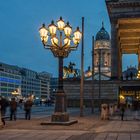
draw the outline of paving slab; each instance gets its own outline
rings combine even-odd
[[[118,137],[117,140],[130,140],[130,134],[128,133],[124,133],[122,134],[121,132],[119,135],[118,133]]]
[[[106,140],[116,140],[118,136],[118,133],[109,133]]]
[[[135,133],[134,135],[132,132],[131,136],[131,140],[140,140],[140,133],[138,134]]]
[[[95,136],[95,140],[105,140],[107,138],[108,134],[109,133],[99,133]]]
[[[0,140],[29,140],[33,139],[34,140],[46,140],[44,139],[51,140],[140,140],[140,121],[136,120],[130,120],[120,121],[122,120],[118,119],[105,120],[105,121],[101,120],[99,116],[95,115],[90,115],[82,117],[76,116],[76,115],[71,117],[71,119],[78,120],[78,123],[69,126],[57,125],[41,125],[40,126],[41,122],[47,121],[51,119],[50,117],[42,118],[33,118],[30,120],[26,120],[22,119],[15,121],[6,121],[6,127],[0,130]]]

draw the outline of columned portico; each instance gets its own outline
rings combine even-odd
[[[110,0],[106,0],[106,3],[110,19],[111,25],[111,49],[112,47],[111,54],[111,74],[112,78],[115,78],[120,79],[122,70],[122,55],[125,54],[138,54],[138,60],[140,65],[139,49],[140,43],[140,1],[138,0],[116,0],[118,1]],[[140,66],[137,67],[140,68]]]

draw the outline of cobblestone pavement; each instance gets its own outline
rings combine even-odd
[[[75,115],[75,116],[70,117],[71,120],[78,120],[78,123],[69,126],[55,125],[40,125],[40,123],[44,122],[48,122],[50,121],[50,117],[42,118],[34,118],[30,120],[25,120],[21,119],[16,121],[6,121],[6,127],[0,130],[0,140],[27,140],[31,139],[38,140],[140,140],[140,121],[132,119],[132,115],[130,120],[128,116],[124,121],[120,121],[120,117],[116,116],[111,118],[111,120],[105,120],[107,121],[100,120],[100,118],[96,115],[90,115],[82,117],[79,117]]]

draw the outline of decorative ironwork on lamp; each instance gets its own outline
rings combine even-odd
[[[61,16],[60,18],[57,22],[57,27],[54,23],[54,21],[52,21],[50,25],[49,25],[47,29],[44,23],[41,28],[39,30],[40,35],[41,39],[42,42],[46,50],[47,49],[51,49],[55,57],[63,57],[63,58],[68,56],[68,55],[71,51],[76,49],[81,39],[82,34],[81,33],[78,26],[74,32],[72,37],[72,28],[68,21],[65,25],[65,23]],[[58,37],[58,30],[59,32],[59,40]],[[72,43],[72,39],[73,41],[73,45],[71,45]],[[50,41],[49,43],[49,39],[50,37]]]

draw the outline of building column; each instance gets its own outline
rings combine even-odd
[[[138,50],[138,72],[140,69],[140,47]]]
[[[95,51],[94,53],[94,65],[96,68],[97,64],[97,57],[98,57]]]
[[[119,63],[119,51],[118,43],[117,39],[118,41],[117,36],[118,38],[117,33],[117,24],[116,19],[114,22],[114,19],[111,23],[111,77],[114,79],[118,79],[119,77],[119,67],[118,69]]]
[[[119,79],[121,79],[122,73],[122,52],[121,45],[122,44],[118,45],[119,49],[119,53],[117,54],[119,54],[118,63],[118,69],[119,69],[118,73]]]
[[[111,57],[110,53],[107,53],[107,62],[109,67],[111,67],[111,58],[110,55]]]
[[[120,52],[120,67],[119,76],[121,79],[122,75],[122,52]]]
[[[106,53],[104,51],[102,55],[103,55],[103,68],[105,65],[106,57]]]
[[[108,64],[105,66],[109,66],[109,61],[108,56],[109,58],[108,53],[107,51],[105,54],[105,62]]]

